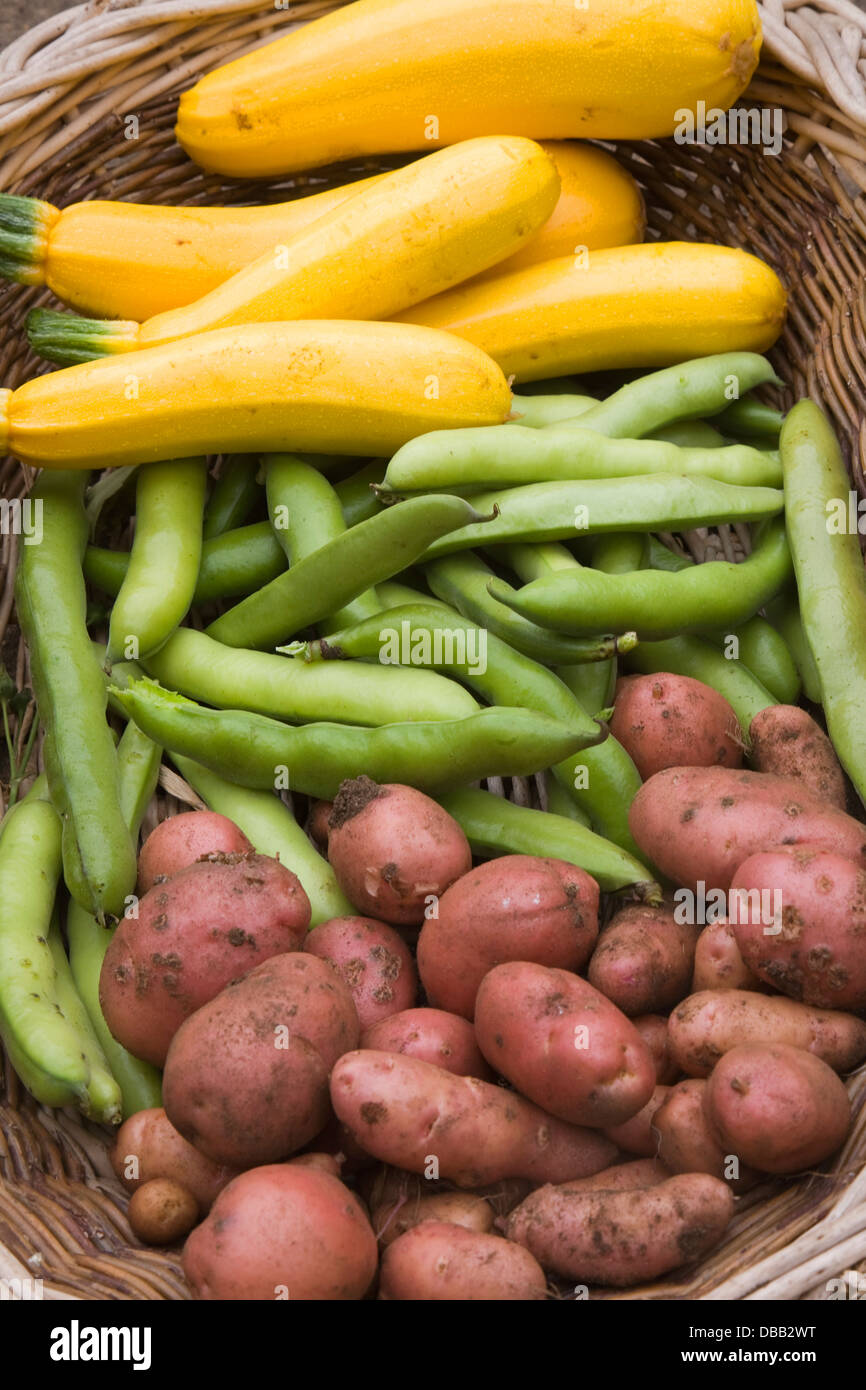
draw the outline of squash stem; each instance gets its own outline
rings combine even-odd
[[[135,349],[139,325],[132,321],[91,319],[41,308],[32,309],[26,320],[26,334],[31,347],[43,358],[63,366],[85,362],[102,357]]]

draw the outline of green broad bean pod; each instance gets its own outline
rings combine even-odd
[[[643,863],[572,819],[519,806],[479,789],[463,788],[438,797],[439,802],[461,825],[476,856],[490,858],[508,854],[521,854],[561,859],[585,870],[607,893],[624,890],[646,902],[662,902],[661,889]]]
[[[257,590],[286,570],[286,558],[267,520],[226,532],[202,543],[199,572],[191,602],[197,605],[221,599],[242,597]],[[88,545],[84,558],[84,575],[87,581],[103,592],[112,596],[118,594],[129,567],[130,554]]]
[[[545,482],[634,477],[658,473],[715,479],[742,487],[755,486],[780,487],[782,475],[779,460],[745,445],[724,445],[718,448],[686,447],[660,440],[611,438],[590,428],[574,429],[567,425],[539,430],[522,428],[519,424],[430,433],[409,440],[392,458],[385,473],[383,489],[397,495],[422,491],[480,486],[505,488]]]
[[[114,741],[106,717],[106,694],[102,674],[87,634],[85,585],[81,565],[88,533],[82,498],[87,474],[42,472],[31,495],[43,504],[43,537],[41,545],[23,546],[16,584],[16,603],[21,627],[29,647],[33,687],[45,734],[43,749],[51,797],[61,819],[64,877],[72,896],[103,923],[106,917],[123,913],[127,894],[133,890],[137,871],[135,850],[120,811],[118,769]]]
[[[298,877],[311,903],[311,928],[334,917],[355,915],[355,909],[342,892],[327,860],[317,851],[288,807],[272,792],[256,791],[230,783],[202,766],[178,754],[172,754],[172,760],[180,773],[210,809],[229,818],[242,830],[258,853],[277,858]]]
[[[613,437],[640,438],[673,422],[716,415],[731,403],[733,390],[739,397],[755,387],[768,383],[782,385],[767,359],[752,352],[731,352],[699,358],[641,376],[623,386],[599,404],[578,417],[579,425]]]
[[[517,541],[567,540],[609,531],[675,531],[724,522],[758,522],[781,513],[784,503],[782,490],[764,487],[741,488],[710,478],[689,478],[661,473],[630,478],[538,483],[509,489],[486,491],[473,496],[473,506],[483,513],[499,512],[490,522],[467,525],[443,535],[428,547],[423,562],[463,549]]]
[[[599,403],[595,397],[566,392],[525,394],[521,391],[512,395],[512,420],[508,422],[525,428],[542,429],[565,420],[573,419]]]
[[[262,490],[259,481],[259,461],[255,455],[231,455],[225,460],[222,470],[214,485],[205,509],[203,525],[203,539],[208,540],[245,524],[259,504]]]
[[[185,617],[194,596],[199,573],[202,545],[202,522],[206,484],[206,464],[203,457],[157,463],[139,470],[136,483],[136,528],[128,566],[111,613],[108,642],[108,659],[138,659],[158,650]]]
[[[724,434],[758,439],[764,442],[764,447],[778,442],[784,418],[780,412],[761,403],[751,396],[743,395],[739,400],[735,400],[716,416],[714,423]]]
[[[335,491],[338,497],[346,526],[352,527],[378,513],[382,508],[372,487],[381,485],[384,479],[387,460],[375,459],[345,479],[335,484]]]
[[[329,616],[374,584],[390,578],[414,563],[435,539],[450,531],[471,529],[476,522],[482,531],[486,522],[465,500],[446,495],[416,498],[387,509],[341,534],[298,562],[271,583],[227,611],[207,628],[208,634],[230,646],[261,648],[272,647],[293,637],[300,629]]]
[[[788,587],[766,606],[768,620],[779,633],[783,639],[796,667],[806,699],[820,705],[822,697],[817,668],[803,628],[795,584]]]
[[[412,666],[405,669],[352,662],[348,669],[311,664],[275,654],[225,646],[204,633],[182,627],[144,666],[166,688],[222,709],[246,710],[296,724],[324,720],[368,726],[420,720],[458,719],[477,710],[478,704],[462,686],[434,671]],[[388,620],[380,613],[367,620],[377,632]]]
[[[851,524],[852,487],[835,433],[823,412],[811,400],[802,400],[789,412],[781,431],[780,448],[785,480],[786,515],[804,633],[816,666],[828,732],[838,757],[861,800],[866,801],[866,579],[858,538],[859,508],[855,507],[855,525]]]
[[[494,572],[477,556],[466,551],[429,562],[424,567],[425,576],[435,595],[449,604],[464,616],[495,635],[523,654],[545,664],[576,664],[608,660],[632,643],[610,635],[588,641],[568,638],[527,621],[506,605],[493,599],[487,589]]]
[[[315,467],[293,454],[265,455],[264,466],[269,516],[277,538],[285,550],[290,567],[312,555],[322,547],[344,534],[347,528],[338,496],[330,483]],[[382,610],[373,589],[360,594],[327,618],[324,629],[343,626]]]
[[[66,929],[72,978],[93,1032],[98,1040],[117,1085],[124,1119],[141,1110],[161,1105],[161,1079],[155,1067],[131,1055],[113,1036],[104,1020],[99,1000],[99,986],[102,963],[113,932],[104,928],[73,899],[67,908]],[[157,785],[161,750],[133,724],[127,724],[117,747],[121,810],[133,840],[137,841],[141,820]]]
[[[288,789],[331,800],[343,780],[365,774],[378,782],[405,782],[423,791],[447,790],[489,776],[523,776],[560,762],[586,745],[588,740],[557,720],[525,709],[490,707],[458,720],[392,724],[370,729],[332,723],[318,723],[293,727],[254,713],[207,709],[148,680],[130,681],[124,690],[113,689],[113,698],[144,732],[168,750],[191,758],[225,779],[257,790]]]
[[[640,640],[660,640],[679,635],[707,632],[723,627],[732,630],[752,616],[791,576],[791,560],[783,522],[778,520],[768,525],[750,556],[742,562],[712,561],[675,572],[644,570],[613,575],[600,570],[584,568],[545,575],[515,592],[494,579],[490,585],[491,595],[535,623],[572,635],[584,636],[596,631],[624,628],[635,630]]]

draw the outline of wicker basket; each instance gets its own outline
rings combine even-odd
[[[739,106],[764,104],[785,111],[787,135],[778,159],[751,147],[677,145],[674,141],[620,144],[615,151],[646,191],[650,236],[715,241],[746,248],[772,263],[790,289],[791,307],[785,334],[771,355],[788,386],[775,401],[786,406],[807,393],[827,410],[839,431],[857,490],[866,496],[866,295],[866,14],[847,0],[766,0],[764,62]],[[253,186],[202,175],[173,143],[172,126],[177,95],[205,71],[335,7],[326,0],[300,0],[289,9],[252,0],[92,0],[30,31],[0,54],[0,188],[65,204],[92,196],[155,202],[236,203],[285,199],[329,178],[320,172]],[[141,1248],[127,1225],[125,1197],[106,1160],[106,1134],[69,1113],[39,1107],[25,1094],[7,1061],[0,1084],[0,1279],[42,1278],[45,1297],[59,1299],[187,1299],[178,1254]],[[856,1123],[833,1169],[785,1183],[766,1183],[743,1199],[726,1241],[703,1264],[674,1279],[612,1297],[663,1299],[827,1299],[827,1281],[866,1264],[866,1067],[849,1080]],[[0,291],[0,384],[12,388],[44,367],[27,352],[20,329],[27,309],[51,298],[44,292],[14,287]],[[5,536],[0,555],[0,637],[4,662],[22,687],[28,684],[27,657],[12,621],[15,537]],[[28,487],[27,469],[11,457],[0,463],[0,492],[8,498]],[[196,799],[168,769],[163,783],[173,795],[154,815]],[[125,116],[138,116],[138,140],[124,139]]]

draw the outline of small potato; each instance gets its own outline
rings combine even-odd
[[[669,768],[652,776],[638,791],[629,810],[629,825],[638,847],[661,872],[679,885],[693,889],[702,881],[706,892],[719,889],[727,891],[736,868],[753,854],[784,845],[804,843],[838,853],[866,869],[866,826],[811,793],[801,780],[739,769],[679,767]]]
[[[636,1115],[619,1126],[606,1128],[603,1133],[624,1152],[651,1159],[658,1151],[658,1135],[654,1126],[654,1116],[666,1098],[670,1088],[664,1085],[657,1085],[650,1099]]]
[[[483,978],[476,1001],[475,1027],[480,1049],[492,1066],[522,1094],[549,1113],[569,1123],[601,1128],[622,1124],[637,1114],[651,1097],[655,1084],[655,1068],[649,1050],[627,1018],[591,985],[576,975],[527,962],[513,962],[495,967]]]
[[[428,905],[471,868],[471,849],[461,826],[431,798],[413,788],[396,784],[378,785],[365,775],[342,783],[329,816],[328,857],[341,888],[360,913],[397,925],[421,925]]]
[[[804,846],[754,855],[738,867],[730,888],[732,929],[745,964],[763,981],[793,999],[816,1006],[858,1012],[866,1008],[866,873],[841,855]]]
[[[751,748],[750,761],[757,771],[801,780],[805,788],[829,804],[845,812],[847,803],[845,779],[831,741],[812,717],[799,706],[771,705],[758,713],[752,720],[749,730]]]
[[[691,992],[732,989],[766,991],[766,986],[745,963],[739,949],[734,931],[727,918],[719,918],[704,927],[697,938]]]
[[[322,800],[316,800],[311,803],[308,816],[307,829],[309,834],[320,850],[326,851],[330,832],[328,822],[333,806],[333,802]]]
[[[167,1117],[183,1136],[215,1162],[246,1168],[287,1158],[319,1134],[329,1118],[328,1075],[339,1055],[357,1045],[359,1030],[357,1015],[348,987],[329,963],[300,952],[272,957],[193,1014],[179,1029],[170,1047],[162,1083]]]
[[[341,917],[322,922],[307,935],[304,946],[306,952],[330,961],[339,971],[351,991],[362,1029],[413,1006],[417,993],[417,976],[412,955],[397,931],[387,924],[365,917]]]
[[[683,1072],[692,1076],[707,1077],[725,1054],[740,1044],[754,1042],[784,1044],[804,1049],[824,1061],[837,1072],[848,1073],[866,1058],[866,1022],[848,1013],[824,1010],[776,996],[766,996],[742,990],[705,990],[689,996],[669,1017],[671,1054]]]
[[[423,1174],[429,1171],[431,1156],[437,1160],[439,1175],[460,1187],[475,1189],[513,1177],[544,1181],[586,1176],[611,1163],[616,1148],[598,1132],[564,1123],[514,1093],[471,1077],[460,1077],[428,1063],[400,1054],[372,1051],[354,1051],[340,1058],[331,1074],[331,1098],[336,1113],[367,1152],[392,1166]]]
[[[362,1031],[360,1046],[365,1049],[395,1052],[429,1062],[457,1075],[475,1076],[484,1080],[492,1080],[494,1074],[479,1050],[473,1026],[463,1017],[433,1008],[414,1008],[393,1014]]]
[[[100,1004],[111,1033],[135,1056],[163,1067],[171,1040],[185,1019],[217,995],[227,985],[270,956],[296,950],[303,944],[312,914],[309,900],[297,877],[275,859],[253,853],[214,856],[181,870],[166,882],[157,884],[138,903],[137,916],[123,917],[106,951],[100,975]]]
[[[758,1174],[740,1159],[739,1154],[727,1151],[710,1129],[703,1106],[708,1081],[700,1079],[690,1079],[670,1088],[666,1097],[654,1116],[658,1157],[674,1173],[704,1172],[726,1182],[736,1194],[748,1190],[758,1179]]]
[[[493,1229],[494,1209],[485,1199],[466,1192],[442,1191],[419,1197],[414,1200],[399,1199],[383,1203],[372,1209],[371,1220],[381,1248],[385,1248],[408,1230],[427,1221],[443,1222],[481,1233],[488,1233]]]
[[[849,1132],[851,1121],[850,1101],[843,1083],[823,1061],[802,1049],[778,1044],[748,1044],[734,1048],[721,1059],[707,1083],[703,1099],[704,1112],[712,1132],[718,1136],[723,1147],[741,1156],[743,1162],[768,1173],[793,1173],[816,1166],[837,1151]]]
[[[693,678],[667,673],[622,677],[617,683],[613,715],[610,724],[611,733],[629,753],[644,781],[664,768],[686,766],[724,766],[737,769],[742,763],[742,736],[734,710],[727,700],[714,689]]]
[[[404,1234],[386,1249],[381,1266],[379,1299],[399,1301],[517,1301],[538,1300],[546,1298],[546,1279],[541,1267],[528,1251],[500,1237],[468,1230],[456,1225],[429,1220]]]
[[[133,1231],[144,1243],[155,1245],[171,1245],[184,1238],[199,1220],[199,1207],[192,1193],[175,1180],[168,1178],[155,1178],[142,1184],[133,1194],[128,1207],[128,1218]]]
[[[151,889],[156,883],[172,876],[206,855],[248,853],[254,848],[240,829],[228,818],[217,813],[205,810],[181,813],[168,818],[155,827],[143,844],[138,861],[138,889],[142,895]]]
[[[597,938],[599,891],[597,883],[584,871],[564,861],[512,854],[484,863],[463,876],[439,899],[438,916],[426,919],[418,941],[417,960],[421,981],[431,1005],[472,1019],[478,987],[490,968],[507,961],[526,961],[578,971],[588,959]]]
[[[670,1085],[677,1081],[681,1073],[679,1067],[671,1058],[669,1048],[668,1023],[667,1018],[657,1014],[647,1014],[632,1018],[631,1022],[650,1051],[655,1067],[657,1085]]]
[[[601,933],[589,963],[587,974],[590,983],[628,1016],[666,1012],[689,994],[697,935],[694,926],[678,922],[674,909],[667,905],[655,907],[633,903],[621,909]]]
[[[152,1108],[137,1112],[124,1122],[117,1132],[109,1157],[115,1173],[128,1192],[134,1192],[143,1184],[157,1178],[172,1179],[193,1194],[201,1213],[207,1213],[219,1192],[238,1174],[236,1169],[212,1162],[189,1143],[171,1124],[163,1108]]]
[[[360,1203],[340,1180],[316,1168],[292,1164],[260,1166],[240,1175],[220,1195],[209,1216],[190,1236],[183,1253],[183,1269],[196,1300],[355,1301],[363,1298],[373,1280],[377,1262],[377,1240]]]
[[[540,1187],[512,1212],[506,1223],[506,1236],[530,1249],[544,1269],[579,1283],[626,1287],[661,1277],[672,1270],[699,1260],[720,1241],[734,1212],[734,1197],[724,1183],[706,1174],[679,1175],[644,1189],[588,1191],[567,1184]]]

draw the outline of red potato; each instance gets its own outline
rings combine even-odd
[[[542,1182],[588,1175],[611,1163],[617,1150],[599,1133],[559,1121],[518,1095],[472,1077],[461,1077],[414,1058],[386,1052],[356,1051],[341,1057],[331,1074],[331,1097],[334,1110],[366,1151],[380,1160],[413,1173],[427,1173],[435,1166],[438,1175],[462,1188],[479,1188],[514,1176]]]
[[[467,1192],[441,1191],[411,1199],[401,1198],[380,1204],[371,1210],[371,1220],[381,1248],[387,1247],[407,1231],[428,1221],[443,1222],[483,1234],[490,1233],[494,1220],[494,1209],[486,1199]]]
[[[858,1012],[866,1008],[866,873],[840,854],[803,847],[755,854],[738,867],[730,889],[732,928],[743,961],[760,979],[791,998],[820,1007]]]
[[[656,1082],[660,1085],[671,1085],[680,1077],[680,1069],[670,1056],[667,1018],[656,1014],[646,1014],[632,1018],[631,1022],[648,1048],[653,1059],[656,1073]]]
[[[196,1300],[345,1301],[362,1299],[373,1281],[378,1259],[375,1235],[359,1201],[337,1178],[316,1168],[291,1164],[257,1167],[235,1179],[219,1197],[207,1219],[190,1235],[183,1253],[183,1269]]]
[[[328,857],[343,892],[360,912],[395,925],[419,925],[424,919],[425,911],[452,883],[471,868],[471,849],[461,826],[431,798],[413,788],[394,784],[378,785],[365,775],[342,783],[329,816]]]
[[[173,1037],[185,1019],[217,995],[227,985],[269,957],[299,949],[305,938],[311,915],[310,902],[297,877],[275,859],[251,853],[215,856],[179,871],[165,883],[159,883],[139,901],[137,916],[123,918],[108,946],[101,969],[99,997],[105,1020],[113,1035],[135,1056],[162,1067]]]
[[[658,1136],[654,1124],[654,1116],[667,1097],[670,1087],[657,1084],[651,1097],[640,1111],[630,1119],[619,1126],[605,1128],[604,1133],[621,1150],[627,1153],[647,1158],[653,1158],[658,1150]]]
[[[531,1101],[566,1122],[601,1128],[619,1125],[635,1116],[650,1099],[655,1085],[655,1069],[650,1052],[629,1020],[590,984],[576,975],[527,962],[513,962],[493,968],[485,977],[477,994],[475,1022],[476,1034],[481,1051],[493,1067]]]
[[[739,949],[734,931],[727,918],[719,918],[703,928],[697,939],[691,992],[729,989],[766,991],[766,986],[745,963]]]
[[[648,1189],[668,1180],[674,1174],[657,1158],[638,1158],[613,1165],[589,1177],[568,1182],[569,1191],[578,1192],[619,1191],[631,1191]],[[499,1222],[500,1227],[504,1227],[505,1222]]]
[[[590,983],[628,1016],[666,1012],[688,994],[691,983],[697,934],[693,925],[679,922],[673,909],[668,905],[656,907],[632,903],[621,909],[601,933],[588,966],[587,975]]]
[[[545,1275],[540,1266],[528,1251],[500,1237],[467,1230],[455,1225],[431,1221],[410,1230],[388,1247],[382,1259],[379,1299],[395,1301],[523,1301],[544,1299],[547,1294]]]
[[[750,760],[757,771],[801,780],[804,787],[830,805],[844,811],[847,803],[845,777],[830,740],[813,718],[799,706],[771,705],[758,713],[750,723],[749,736],[751,747]]]
[[[545,1185],[529,1195],[508,1217],[505,1234],[531,1251],[544,1269],[580,1283],[627,1287],[661,1277],[672,1270],[699,1260],[720,1241],[734,1212],[734,1198],[725,1184],[706,1174],[677,1175],[645,1189],[586,1191],[567,1183],[559,1186]]]
[[[316,800],[311,803],[308,818],[307,831],[321,851],[327,851],[327,847],[330,833],[328,821],[333,807],[333,802],[322,800]]]
[[[322,922],[307,935],[304,946],[306,952],[330,961],[339,971],[351,991],[362,1029],[413,1006],[417,993],[417,975],[411,953],[398,932],[387,924],[365,917],[341,917]]]
[[[598,934],[599,889],[595,881],[581,869],[560,860],[513,854],[486,862],[465,875],[444,894],[438,904],[438,915],[426,920],[418,941],[417,962],[422,983],[431,1004],[471,1020],[479,984],[490,969],[504,962],[520,960],[577,971],[587,962]]]
[[[689,996],[669,1017],[671,1054],[683,1072],[691,1076],[707,1077],[726,1053],[744,1042],[768,1042],[799,1047],[818,1057],[837,1072],[848,1073],[866,1058],[866,1022],[848,1013],[823,1010],[777,996],[767,996],[740,990],[705,990]]]
[[[704,1110],[704,1097],[708,1082],[702,1079],[689,1079],[670,1088],[664,1101],[654,1116],[658,1157],[672,1173],[703,1172],[727,1182],[735,1193],[743,1192],[758,1182],[758,1174],[741,1160],[740,1155],[725,1147],[711,1131]]]
[[[316,1136],[329,1119],[328,1074],[339,1056],[357,1045],[359,1034],[357,1014],[348,988],[330,964],[303,952],[273,957],[219,994],[182,1025],[170,1047],[162,1085],[166,1114],[181,1134],[215,1162],[247,1168],[289,1157]]]
[[[764,850],[801,843],[837,852],[862,868],[866,866],[866,826],[823,801],[798,780],[742,770],[679,767],[656,773],[638,792],[629,811],[629,826],[640,849],[665,876],[691,889],[703,881],[707,890],[727,890],[736,869],[745,859]]]
[[[158,882],[175,874],[193,864],[203,856],[214,854],[242,854],[252,851],[253,847],[240,829],[228,818],[218,813],[203,810],[181,813],[168,818],[155,827],[143,844],[138,861],[138,885],[140,894],[146,893]]]
[[[132,1193],[144,1183],[159,1178],[172,1179],[192,1193],[202,1213],[207,1213],[219,1193],[237,1174],[237,1169],[212,1162],[189,1143],[171,1124],[163,1108],[151,1108],[137,1112],[124,1122],[117,1132],[109,1157],[115,1174],[128,1192]]]
[[[727,700],[714,689],[693,678],[667,673],[624,677],[617,682],[613,715],[610,724],[611,734],[627,749],[643,780],[668,767],[697,766],[739,768],[742,763],[742,736],[735,712]]]
[[[740,1155],[745,1163],[768,1173],[793,1173],[816,1166],[837,1151],[850,1131],[851,1105],[843,1083],[822,1060],[796,1047],[770,1044],[748,1044],[733,1049],[722,1058],[706,1084],[702,1105],[711,1131],[717,1135],[723,1146]]]
[[[475,1076],[483,1080],[492,1080],[494,1075],[480,1051],[473,1026],[463,1017],[434,1008],[413,1008],[394,1014],[362,1030],[360,1046],[365,1049],[395,1052],[434,1064],[457,1075]]]

